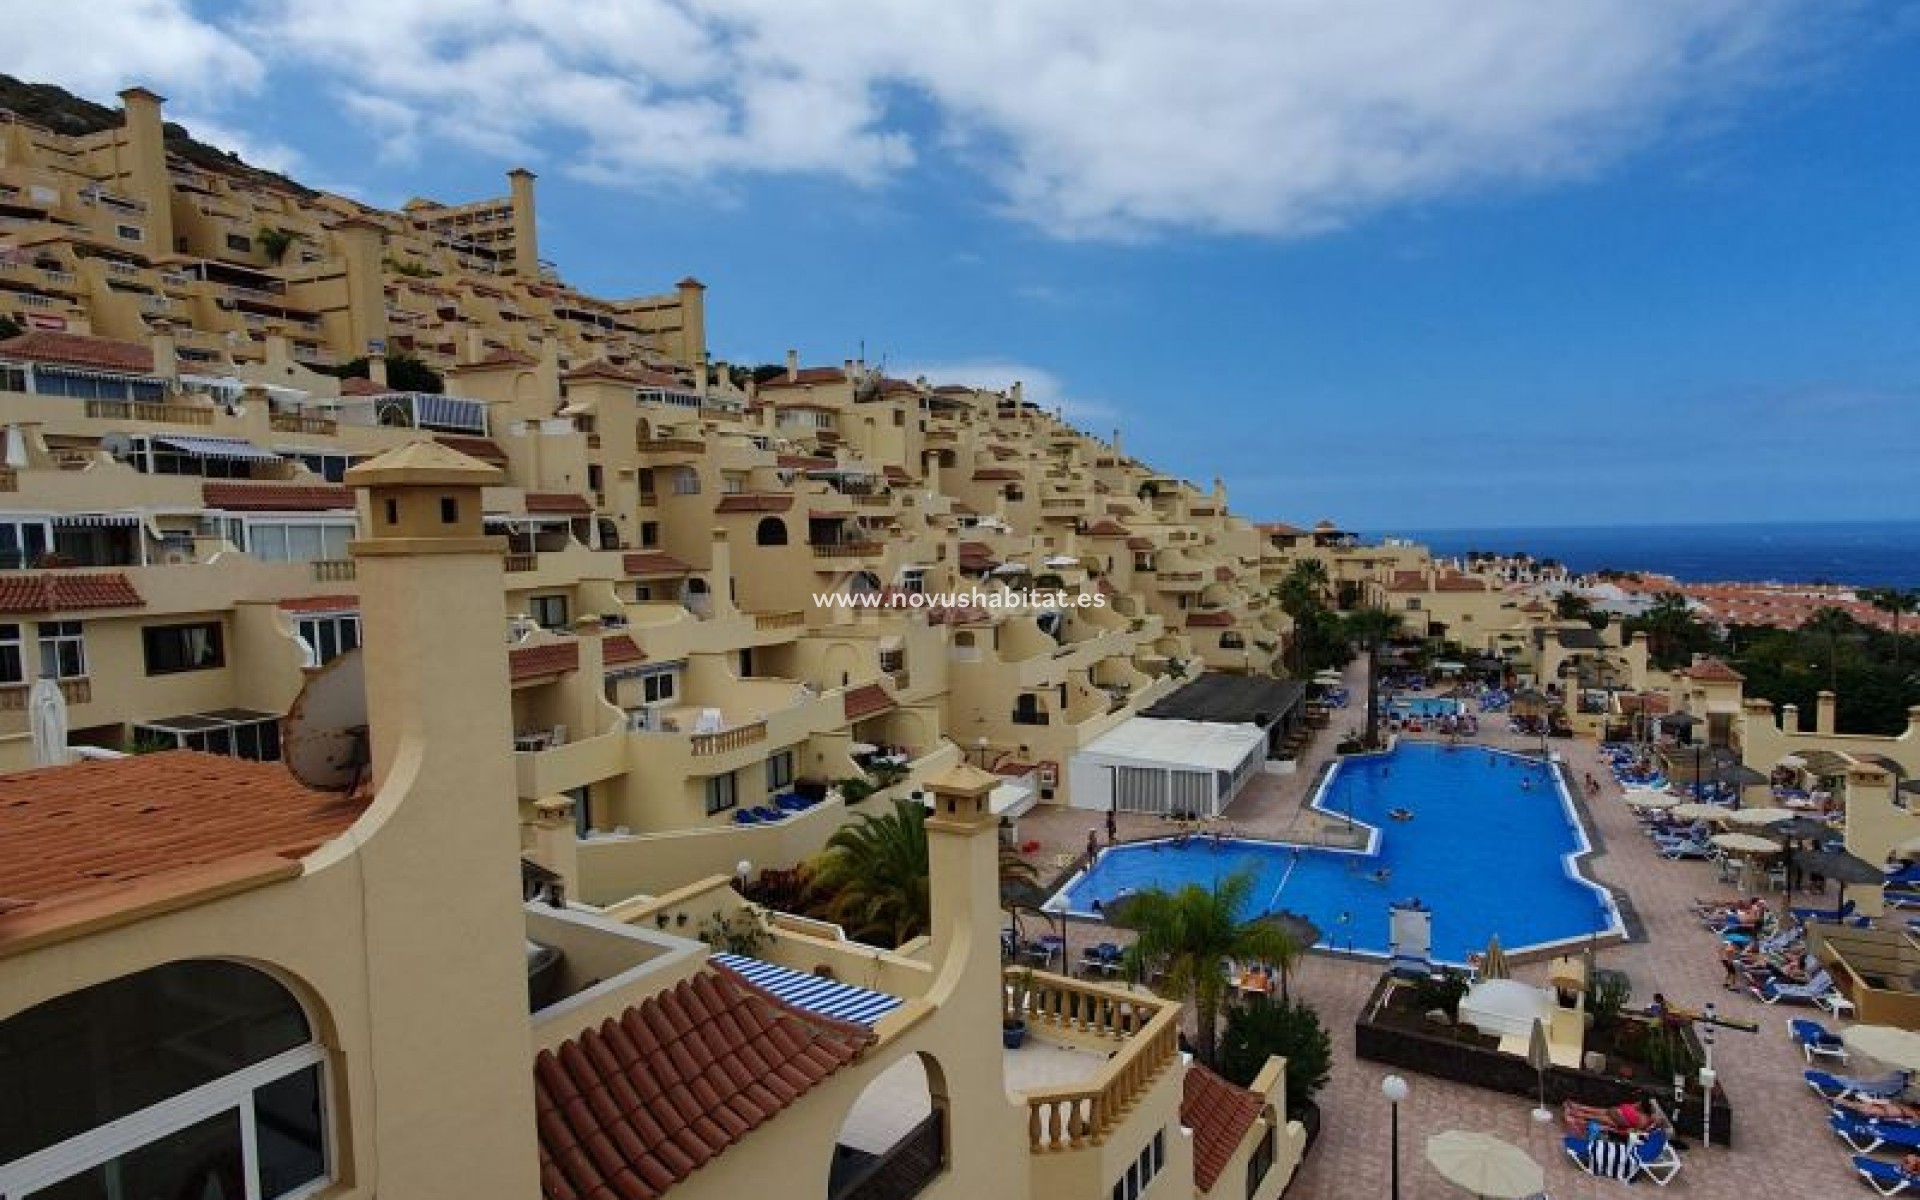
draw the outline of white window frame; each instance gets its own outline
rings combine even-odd
[[[88,671],[84,624],[80,621],[68,619],[36,622],[36,642],[41,676],[64,680],[86,678]],[[77,653],[77,671],[69,672],[57,668],[59,646],[72,645]],[[54,664],[49,663],[49,650],[54,653]]]
[[[736,771],[707,777],[703,782],[703,796],[706,815],[711,816],[737,809],[739,805],[739,789]],[[716,805],[716,793],[721,791],[726,792],[726,803]],[[720,787],[721,782],[725,781],[725,788]]]
[[[302,614],[295,619],[296,637],[306,653],[306,666],[311,668],[320,666],[346,652],[348,648],[337,648],[332,656],[322,656],[321,638],[326,628],[332,628],[335,646],[340,647],[342,630],[352,628],[354,649],[361,644],[360,615],[356,612],[322,612]]]
[[[294,1200],[319,1193],[334,1183],[335,1143],[329,1118],[332,1109],[324,1051],[318,1043],[310,1042],[8,1163],[0,1164],[0,1196],[21,1199],[213,1117],[237,1109],[240,1120],[246,1200],[262,1200],[259,1189],[259,1154],[255,1133],[253,1097],[257,1089],[320,1065],[321,1121],[325,1163],[321,1177],[274,1200]]]

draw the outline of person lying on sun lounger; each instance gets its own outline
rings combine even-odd
[[[1894,1099],[1858,1097],[1841,1097],[1833,1100],[1833,1106],[1865,1119],[1898,1121],[1911,1123],[1920,1122],[1920,1104]]]
[[[1643,1099],[1608,1107],[1592,1107],[1569,1100],[1563,1105],[1563,1116],[1568,1132],[1575,1135],[1586,1134],[1590,1125],[1597,1126],[1601,1132],[1624,1135],[1668,1127],[1665,1118],[1650,1099]]]

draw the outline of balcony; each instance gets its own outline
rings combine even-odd
[[[1099,1145],[1127,1116],[1139,1098],[1178,1058],[1179,1005],[1114,987],[1033,972],[1022,1017],[1047,1062],[1027,1061],[1030,1049],[1009,1052],[1005,1058],[1008,1089],[1027,1103],[1029,1151],[1036,1154],[1077,1150]],[[1083,1060],[1089,1077],[1075,1083],[1040,1082],[1037,1087],[1022,1087],[1023,1076],[1058,1079],[1063,1070],[1070,1071],[1076,1059]],[[1012,987],[1007,988],[1005,1017],[1013,1018]],[[1007,971],[1009,985],[1025,969]]]
[[[310,564],[314,581],[323,583],[351,582],[357,579],[357,568],[354,560],[313,560]]]
[[[690,735],[690,753],[696,757],[708,757],[725,754],[767,740],[767,723],[763,720],[719,732]]]
[[[86,400],[84,404],[85,416],[89,418],[122,421],[137,421],[183,425],[211,426],[213,417],[213,409],[177,404],[106,400]]]
[[[90,703],[92,699],[91,680],[87,676],[58,680],[60,693],[69,705],[74,705]],[[25,711],[31,686],[25,683],[0,686],[0,711]]]
[[[774,613],[760,613],[754,615],[756,630],[769,631],[805,627],[805,612],[797,610],[792,612]]]
[[[504,556],[503,565],[504,571],[508,573],[521,573],[532,572],[538,569],[539,563],[539,556],[535,553],[509,553]]]
[[[814,558],[843,559],[868,557],[883,553],[882,543],[862,541],[856,542],[813,544],[811,548]]]
[[[19,488],[19,479],[17,469],[9,467],[0,469],[0,492],[17,492]]]
[[[699,454],[705,451],[705,443],[699,439],[672,437],[655,437],[651,438],[636,438],[635,447],[637,454]]]
[[[334,419],[310,416],[302,414],[275,413],[270,415],[269,422],[270,429],[277,432],[308,434],[331,436],[337,434],[339,424]]]

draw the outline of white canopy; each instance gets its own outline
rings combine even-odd
[[[1266,734],[1253,724],[1230,724],[1138,717],[1129,719],[1083,748],[1082,754],[1107,759],[1231,771],[1243,761],[1251,750],[1265,746]]]
[[[1554,1003],[1552,990],[1536,987],[1513,979],[1493,979],[1474,984],[1459,1004],[1459,1022],[1473,1025],[1484,1033],[1496,1036],[1528,1036],[1536,1019],[1551,1024]]]

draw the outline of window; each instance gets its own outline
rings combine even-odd
[[[734,772],[719,776],[709,777],[705,782],[705,810],[708,815],[712,815],[735,808],[738,802],[736,782]]]
[[[134,745],[185,749],[258,761],[280,761],[279,718],[264,714],[252,719],[236,719],[232,714],[243,714],[245,710],[228,710],[222,713],[197,714],[133,725]]]
[[[925,590],[925,570],[921,568],[908,568],[902,571],[900,579],[900,587],[902,591],[911,594],[923,594]]]
[[[286,562],[336,561],[348,558],[348,545],[356,529],[351,518],[329,521],[293,521],[251,520],[247,523],[243,545],[251,556],[264,561]]]
[[[643,702],[650,705],[671,701],[676,697],[678,669],[674,668],[649,672],[642,677],[642,688]]]
[[[253,246],[252,239],[246,235],[230,233],[225,236],[225,242],[228,249],[240,253],[251,253]]]
[[[44,520],[12,518],[0,521],[0,569],[28,569],[38,564],[43,556],[49,553],[51,545],[50,523]]]
[[[357,456],[341,453],[307,450],[275,451],[297,460],[309,471],[332,483],[343,483],[345,471],[357,461]]]
[[[69,679],[83,677],[87,674],[83,635],[80,621],[40,622],[37,627],[40,655],[40,669],[42,676],[58,679]]]
[[[768,758],[766,764],[766,783],[768,792],[772,793],[791,784],[794,776],[794,753],[790,749],[775,753]]]
[[[660,527],[658,522],[652,521],[641,522],[640,531],[640,543],[643,548],[653,548],[659,546],[659,537]]]
[[[360,628],[358,614],[324,614],[300,618],[296,623],[297,635],[306,647],[309,667],[320,666],[359,645]]]
[[[0,685],[26,683],[25,668],[21,639],[21,627],[17,624],[0,624]]]
[[[788,544],[788,532],[784,520],[776,517],[764,517],[758,523],[756,529],[756,545],[765,547],[784,546]]]
[[[1135,1200],[1146,1191],[1164,1165],[1164,1131],[1156,1131],[1152,1140],[1146,1145],[1121,1179],[1114,1185],[1112,1193],[1114,1200]]]
[[[565,629],[569,625],[568,598],[564,595],[550,595],[546,596],[534,596],[529,599],[529,615],[543,628],[551,630]]]
[[[143,230],[138,226],[120,224],[116,226],[116,236],[121,240],[133,242],[139,242],[144,238]]]
[[[176,1196],[258,1196],[268,1200],[312,1190],[329,1179],[323,1053],[296,998],[270,976],[244,964],[220,961],[173,962],[42,1003],[0,1023],[0,1057],[18,1084],[0,1092],[0,1194],[11,1197]]]
[[[1276,1152],[1275,1128],[1269,1123],[1247,1164],[1246,1193],[1247,1200],[1252,1200],[1262,1183],[1274,1164]]]
[[[680,467],[673,471],[671,477],[672,492],[677,495],[695,495],[701,492],[699,472],[690,467]]]
[[[156,675],[218,668],[224,665],[222,627],[216,622],[146,627],[142,632],[147,675]]]

